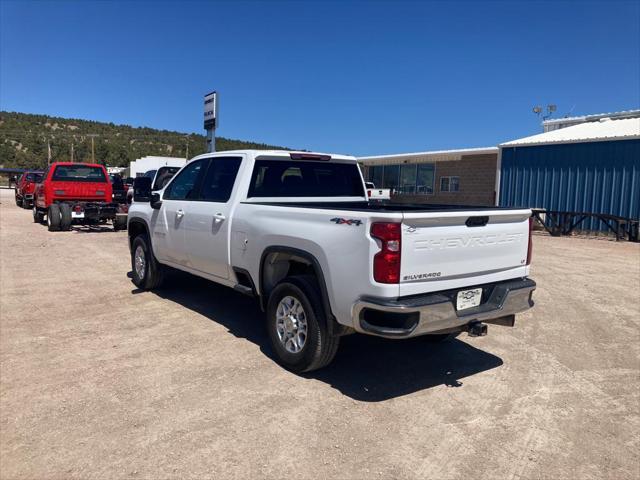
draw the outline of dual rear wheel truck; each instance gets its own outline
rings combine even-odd
[[[114,230],[125,230],[127,226],[127,215],[121,204],[112,201],[112,186],[104,166],[97,164],[57,162],[51,165],[43,175],[41,182],[37,184],[34,192],[33,213],[34,222],[41,223],[46,219],[49,231],[62,231],[69,230],[72,224],[88,225],[105,223],[111,220]]]

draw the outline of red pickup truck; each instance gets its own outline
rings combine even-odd
[[[41,182],[36,184],[33,209],[33,216],[34,222],[40,223],[46,218],[49,231],[68,230],[72,223],[81,224],[94,224],[111,220],[116,231],[126,229],[127,223],[127,216],[118,203],[113,202],[111,182],[104,166],[98,164],[57,162],[50,166],[44,174]]]
[[[36,183],[40,182],[42,178],[42,172],[24,172],[17,181],[15,187],[15,197],[16,205],[26,209],[31,208],[33,201]]]

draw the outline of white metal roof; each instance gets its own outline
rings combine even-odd
[[[543,121],[543,125],[550,125],[577,122],[595,121],[606,117],[614,119],[615,118],[621,118],[640,117],[640,110],[625,110],[627,111],[612,112],[608,113],[592,114],[579,116],[559,118],[554,118]]]
[[[640,139],[640,118],[634,118],[615,120],[605,118],[598,121],[584,123],[560,129],[523,138],[500,144],[500,147],[525,146],[564,143],[577,143],[599,141],[619,140]]]
[[[473,148],[449,150],[431,151],[410,153],[360,157],[357,158],[358,162],[368,165],[379,164],[391,164],[400,162],[405,163],[418,163],[426,161],[451,161],[460,160],[464,155],[498,154],[498,147],[484,147],[482,148]]]

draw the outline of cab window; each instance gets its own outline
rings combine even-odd
[[[206,162],[202,160],[190,163],[181,170],[173,179],[166,189],[163,198],[169,200],[195,200],[196,193],[203,171],[206,166]]]

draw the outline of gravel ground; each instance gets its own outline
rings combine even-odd
[[[538,283],[536,308],[518,317],[515,328],[490,326],[487,338],[460,337],[447,345],[431,346],[420,339],[396,342],[355,335],[345,338],[334,363],[324,370],[300,377],[283,370],[272,359],[260,312],[254,302],[232,291],[186,275],[174,276],[168,287],[156,293],[138,292],[126,274],[130,270],[126,234],[105,229],[50,233],[13,204],[12,191],[3,190],[0,209],[0,478],[121,478],[446,478],[507,479],[539,478],[624,479],[640,478],[640,245],[605,240],[535,237],[533,277]]]

